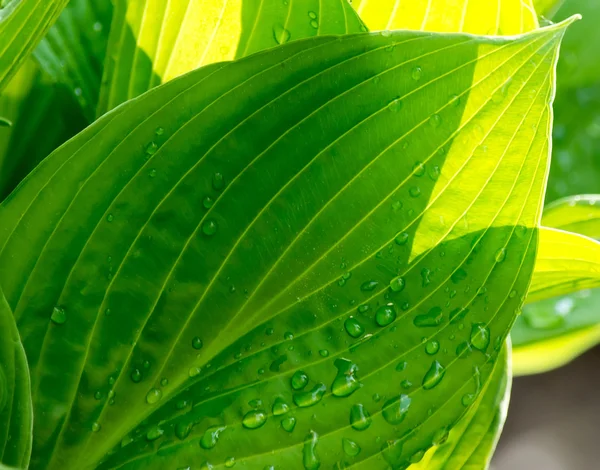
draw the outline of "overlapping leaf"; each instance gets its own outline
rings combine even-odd
[[[8,82],[35,47],[60,14],[68,0],[47,0],[41,2],[37,0],[10,0],[0,11],[0,90],[5,87]]]
[[[510,39],[403,32],[298,41],[234,63],[210,65],[162,86],[112,111],[48,158],[0,208],[0,280],[17,319],[32,366],[37,443],[33,463],[41,468],[88,467],[159,468],[239,461],[253,469],[276,463],[284,468],[331,466],[342,460],[372,468],[405,464],[431,446],[438,430],[451,426],[466,412],[462,396],[475,393],[477,378],[485,385],[530,281],[536,252],[537,228],[547,170],[554,60],[563,25]],[[371,415],[369,428],[359,432],[349,421],[364,409]],[[276,417],[277,396],[292,410]]]
[[[544,209],[542,224],[546,226],[583,235],[588,237],[597,239],[600,238],[600,195],[577,195],[558,200],[548,205]]]
[[[404,29],[443,32],[465,32],[488,35],[509,35],[522,33],[536,29],[538,25],[537,17],[531,0],[501,0],[495,1],[455,0],[413,0],[409,1],[395,0],[353,0],[352,4],[365,24],[372,30]]]
[[[2,464],[23,468],[27,468],[31,452],[32,434],[32,409],[29,372],[24,350],[10,309],[0,291],[0,468],[4,468]]]
[[[338,0],[305,0],[301,2],[274,0],[219,0],[167,2],[154,0],[117,1],[109,43],[109,57],[98,115],[158,85],[204,65],[237,58],[293,40],[323,35],[353,33],[366,30],[347,2]]]

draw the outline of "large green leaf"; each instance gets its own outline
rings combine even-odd
[[[53,154],[0,206],[0,280],[17,320],[32,367],[36,429],[33,463],[37,468],[92,467],[103,459],[102,468],[162,468],[237,461],[252,469],[275,463],[286,468],[330,466],[344,459],[368,468],[402,465],[431,445],[438,430],[452,426],[467,411],[461,400],[486,382],[527,289],[535,260],[537,231],[547,170],[554,64],[563,24],[511,39],[405,32],[318,38],[294,42],[236,62],[211,65],[167,83],[113,110]],[[373,423],[361,433],[348,420],[365,408]],[[279,396],[292,410],[283,417],[271,412]],[[309,382],[303,393],[290,387],[302,388],[301,370]]]
[[[24,350],[19,337],[12,313],[0,290],[0,468],[4,464],[21,468],[27,468],[31,452],[33,415],[32,409],[29,370]]]
[[[546,206],[544,209],[542,224],[551,227],[587,236],[596,239],[600,238],[600,195],[577,195],[558,200]]]
[[[80,105],[88,122],[92,122],[95,116],[98,100],[112,12],[112,2],[108,0],[71,0],[55,24],[34,51],[34,55],[44,69],[55,81],[65,84]]]
[[[482,470],[488,468],[490,459],[495,449],[505,421],[510,395],[512,373],[511,366],[510,340],[498,358],[488,384],[482,387],[482,392],[477,399],[474,395],[466,399],[476,400],[470,409],[454,428],[447,434],[441,434],[441,440],[446,440],[440,445],[432,448],[420,463],[409,468],[409,470]]]
[[[0,55],[0,90],[5,87],[10,79],[35,47],[60,14],[68,0],[11,0],[4,7],[0,7]]]
[[[496,1],[450,0],[355,0],[350,2],[368,27],[372,30],[404,29],[443,32],[467,32],[476,34],[497,35],[509,35],[522,33],[536,29],[538,25],[537,17],[531,0],[500,0]]]
[[[292,40],[322,35],[352,33],[366,30],[348,3],[341,0],[305,0],[301,2],[274,0],[218,0],[167,2],[155,0],[133,0],[117,2],[109,43],[109,55],[98,115],[160,84],[204,65],[242,57]]]
[[[529,303],[566,294],[584,289],[600,287],[600,243],[588,237],[551,228],[542,228],[540,232],[539,250],[537,256],[533,279],[527,295],[527,302]]]

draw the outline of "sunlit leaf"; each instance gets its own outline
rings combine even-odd
[[[600,243],[582,235],[544,227],[540,231],[539,245],[534,274],[527,298],[527,303],[558,296],[581,290],[600,286]]]
[[[596,239],[600,238],[600,195],[578,195],[569,197],[553,202],[545,207],[542,222],[543,225],[587,236]]]
[[[216,0],[167,2],[152,0],[134,0],[126,2],[117,2],[109,43],[109,55],[98,113],[99,115],[121,103],[167,81],[204,65],[242,57],[293,40],[323,35],[352,33],[366,30],[346,0],[304,0],[300,2],[276,0],[249,1],[245,0]]]
[[[60,14],[68,0],[11,0],[0,9],[0,90],[6,86],[8,82],[35,47]]]
[[[533,5],[537,14],[546,17],[551,18],[560,7],[566,0],[534,0]]]
[[[522,33],[536,29],[538,25],[537,17],[531,0],[504,0],[492,1],[470,0],[353,0],[352,4],[365,24],[372,30],[381,30],[404,29],[441,32],[467,32],[476,34],[495,35],[509,35]]]
[[[506,336],[520,308],[532,274],[547,169],[554,67],[563,24],[511,39],[405,32],[316,38],[295,42],[231,63],[214,64],[173,80],[113,110],[55,152],[0,206],[0,280],[18,323],[32,368],[36,434],[33,463],[42,468],[87,467],[164,469],[203,464],[265,466],[330,468],[342,460],[376,469],[404,465],[430,447],[438,430],[454,425],[468,409],[462,399],[487,383]],[[369,428],[358,432],[361,409],[370,413]],[[280,416],[278,397],[291,409]]]
[[[31,452],[32,434],[32,407],[29,372],[24,350],[19,337],[12,313],[4,297],[0,291],[0,468],[5,468],[2,464],[23,468],[27,468]]]

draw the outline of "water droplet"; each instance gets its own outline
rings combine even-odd
[[[114,219],[114,218],[113,214],[108,214],[107,217],[107,222],[109,222],[109,223],[113,221]]]
[[[162,387],[166,387],[167,386],[169,382],[167,378],[162,378],[160,383]]]
[[[309,18],[314,19],[318,18],[317,17],[317,14],[313,11],[309,11],[308,14]]]
[[[417,66],[412,69],[411,74],[412,79],[418,81],[416,80],[420,80],[422,76],[422,68]]]
[[[205,449],[210,449],[216,446],[220,435],[226,428],[225,426],[214,426],[207,429],[203,435],[200,441],[200,446]]]
[[[320,466],[320,461],[316,451],[316,447],[318,442],[318,436],[316,432],[311,430],[305,440],[303,450],[303,465],[306,470],[318,470]]]
[[[470,340],[473,347],[481,351],[485,351],[490,343],[490,332],[484,323],[476,323],[472,325]]]
[[[210,209],[214,204],[214,200],[209,196],[206,196],[203,200],[203,205],[206,209]]]
[[[350,413],[350,423],[352,427],[356,430],[361,431],[366,430],[371,424],[371,420],[370,415],[367,411],[362,404],[356,404],[351,407]]]
[[[155,130],[155,134],[158,136],[163,135],[164,133],[164,128],[160,127],[159,127]]]
[[[10,127],[12,126],[12,122],[6,118],[0,117],[0,128],[3,127]]]
[[[202,370],[198,367],[192,367],[188,370],[188,374],[190,378],[193,378],[199,375],[201,371]]]
[[[329,351],[327,349],[326,349],[319,350],[319,353],[321,357],[328,357],[329,355]]]
[[[437,128],[441,125],[442,121],[441,115],[435,114],[430,117],[429,121],[432,126],[432,127]]]
[[[234,467],[236,462],[234,457],[228,457],[225,462],[225,466],[226,468],[230,468]]]
[[[320,26],[319,25],[318,21],[314,20],[311,20],[310,23],[311,27],[315,29],[316,29]]]
[[[445,374],[445,369],[438,361],[434,361],[429,369],[426,373],[424,377],[422,385],[425,390],[431,389],[438,385],[443,378]]]
[[[372,291],[378,286],[379,282],[374,280],[368,280],[370,281],[366,281],[362,284],[361,285],[360,289],[363,291],[368,292]]]
[[[367,312],[369,309],[369,305],[367,304],[361,304],[357,309],[358,312],[363,314]]]
[[[295,418],[290,416],[283,419],[282,418],[281,424],[282,428],[286,431],[291,433],[294,429],[296,424],[296,420]]]
[[[403,421],[410,406],[411,402],[411,398],[404,394],[397,397],[391,399],[385,402],[382,409],[382,414],[385,420],[390,424],[395,425],[399,424]]]
[[[156,404],[162,397],[162,392],[160,389],[152,388],[148,393],[146,397],[146,400],[148,404]]]
[[[285,341],[290,341],[294,339],[293,333],[288,331],[284,333],[284,337],[283,335]]]
[[[475,392],[473,393],[464,394],[461,400],[463,406],[469,406],[475,402],[481,390],[481,375],[478,367],[474,367]]]
[[[426,171],[425,165],[423,163],[419,162],[416,162],[413,168],[413,173],[416,177],[420,177],[424,175]]]
[[[348,456],[353,457],[357,456],[360,453],[361,449],[357,443],[349,439],[343,437],[342,442],[342,446],[344,451]]]
[[[441,173],[439,166],[433,166],[429,171],[429,176],[432,181],[436,181],[438,180]]]
[[[432,355],[436,354],[439,350],[440,346],[438,341],[434,340],[428,342],[425,349],[427,354]]]
[[[452,310],[449,315],[449,319],[451,324],[454,324],[464,319],[467,314],[470,310],[467,308],[457,308],[453,310]]]
[[[192,343],[192,347],[197,350],[201,349],[203,347],[203,343],[201,339],[202,338],[196,337],[193,338]]]
[[[400,99],[393,99],[388,105],[388,109],[393,112],[398,112],[402,109],[403,105],[403,101]]]
[[[178,422],[175,427],[175,434],[177,438],[181,440],[185,440],[189,435],[191,432],[192,428],[192,424],[190,423],[182,422]]]
[[[91,428],[92,432],[99,432],[101,428],[101,425],[99,423],[95,422],[94,421]]]
[[[157,425],[149,429],[146,435],[146,439],[149,441],[153,441],[158,439],[159,438],[164,434],[164,430],[162,429]]]
[[[265,424],[267,419],[266,413],[260,410],[252,410],[247,413],[243,418],[242,423],[245,428],[250,429],[255,429],[259,428]]]
[[[212,219],[207,219],[202,225],[202,230],[205,235],[210,236],[214,235],[217,231],[218,227],[216,220]]]
[[[149,155],[153,155],[157,152],[158,148],[157,144],[154,142],[150,142],[146,147],[146,154]]]
[[[413,385],[411,381],[407,379],[403,380],[402,380],[400,384],[403,389],[410,389],[412,386]]]
[[[402,291],[405,287],[405,280],[401,277],[396,277],[390,281],[390,289],[394,292],[398,292]]]
[[[420,187],[416,186],[414,186],[409,189],[409,193],[411,197],[416,198],[420,196],[421,195],[421,191]]]
[[[463,342],[458,345],[456,349],[456,355],[460,358],[465,358],[469,356],[472,352],[471,346],[468,342]]]
[[[290,409],[288,404],[281,398],[277,397],[273,403],[272,412],[274,416],[280,416],[289,412]]]
[[[60,307],[54,307],[53,311],[51,315],[51,320],[54,324],[59,325],[61,325],[65,323],[67,319],[66,313],[64,309]]]
[[[459,267],[451,276],[451,280],[454,284],[458,284],[459,283],[467,278],[467,273],[464,269],[460,268]]]
[[[427,287],[430,283],[431,282],[430,280],[431,270],[427,268],[423,268],[421,271],[422,282],[422,286],[425,287]]]
[[[155,169],[151,169],[149,173],[149,175],[152,179],[153,178],[156,176],[157,172],[157,170]]]
[[[396,201],[392,203],[392,210],[395,212],[397,212],[402,209],[403,205],[401,201]]]
[[[363,386],[359,381],[356,376],[358,369],[357,365],[348,359],[340,358],[335,360],[334,364],[338,371],[332,385],[332,395],[339,397],[347,397]]]
[[[95,392],[94,396],[95,400],[101,400],[102,398],[102,392],[98,391],[96,392]]]
[[[405,370],[407,366],[408,365],[406,361],[402,361],[398,363],[395,368],[396,371],[401,372]]]
[[[392,323],[396,318],[396,313],[393,302],[379,307],[376,312],[375,319],[376,323],[381,327],[385,327]]]
[[[416,316],[413,322],[415,326],[420,327],[432,327],[440,325],[443,319],[443,315],[441,307],[433,307],[425,314],[421,314]]]
[[[403,232],[396,235],[395,240],[396,244],[401,246],[406,244],[408,241],[409,237],[408,233],[404,232]]]
[[[497,263],[500,263],[504,261],[506,257],[506,249],[504,248],[502,248],[498,250],[495,255],[495,259]]]
[[[323,397],[326,391],[326,386],[322,383],[318,383],[309,391],[294,394],[293,399],[296,405],[303,408],[312,406],[317,404]]]
[[[276,23],[273,27],[273,35],[274,39],[277,44],[283,44],[287,43],[290,39],[291,37],[291,33],[281,25]]]
[[[307,374],[302,371],[299,370],[295,372],[291,378],[291,385],[294,390],[301,390],[306,386],[308,382],[308,378]]]
[[[349,317],[344,323],[345,330],[352,338],[357,338],[364,334],[364,329],[360,323],[353,317]]]
[[[223,189],[225,185],[225,183],[224,178],[222,174],[218,172],[215,172],[213,176],[212,181],[212,185],[215,190],[219,191]]]

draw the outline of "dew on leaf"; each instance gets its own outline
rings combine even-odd
[[[161,437],[164,433],[164,430],[157,425],[152,427],[148,430],[146,434],[146,438],[148,441],[152,441],[156,440]]]
[[[485,351],[490,343],[490,331],[488,327],[483,323],[476,323],[472,325],[470,340],[473,347],[481,351]]]
[[[326,391],[326,386],[322,383],[317,383],[311,390],[294,394],[293,399],[295,404],[301,408],[313,406],[320,402],[324,395]]]
[[[495,254],[495,259],[497,263],[501,263],[502,262],[506,259],[506,248],[500,248]]]
[[[218,172],[215,172],[212,178],[212,185],[215,190],[219,191],[223,189],[225,185],[225,183],[224,178],[222,174]]]
[[[429,369],[424,376],[422,385],[425,390],[431,389],[438,385],[443,378],[445,374],[445,369],[438,361],[434,361]]]
[[[200,446],[205,449],[210,449],[216,446],[220,435],[226,428],[225,426],[212,426],[206,430],[202,437],[200,441]]]
[[[401,277],[396,277],[390,281],[390,289],[394,292],[398,292],[402,291],[405,287],[405,280]]]
[[[242,423],[245,428],[250,429],[255,429],[259,428],[265,424],[267,419],[266,413],[260,410],[252,410],[247,413],[243,418]]]
[[[146,397],[146,402],[149,404],[156,404],[162,397],[162,392],[160,389],[152,388],[148,393]]]
[[[203,200],[203,205],[206,209],[210,209],[214,204],[214,200],[210,196],[206,196]]]
[[[420,327],[434,327],[440,325],[442,321],[443,317],[443,313],[441,308],[436,306],[432,308],[425,314],[420,314],[416,316],[413,322],[415,326]]]
[[[280,416],[289,412],[290,408],[288,404],[280,397],[277,397],[274,402],[272,408],[272,412],[274,416]]]
[[[417,66],[412,69],[411,74],[412,79],[416,81],[420,80],[420,79],[422,76],[422,71],[421,67]]]
[[[382,414],[384,418],[389,424],[396,425],[401,423],[405,418],[410,406],[412,399],[407,395],[402,394],[402,395],[393,398],[385,402],[382,409]]]
[[[294,429],[296,424],[296,420],[294,417],[290,416],[285,418],[281,420],[281,425],[284,430],[288,432],[292,432]]]
[[[356,456],[360,453],[361,449],[359,445],[355,442],[349,439],[343,437],[342,442],[342,446],[345,453],[347,455],[351,457],[355,457]]]
[[[204,221],[202,225],[202,230],[205,235],[210,236],[214,235],[217,231],[218,227],[218,225],[215,219],[209,219],[205,221]]]
[[[436,354],[439,350],[440,346],[438,341],[434,340],[428,342],[425,349],[427,354],[432,355]]]
[[[51,316],[51,320],[54,324],[58,325],[62,325],[66,322],[67,318],[65,309],[61,307],[54,307]]]
[[[414,198],[416,198],[420,196],[421,194],[421,188],[418,186],[414,186],[409,189],[409,195]]]
[[[364,334],[364,329],[362,325],[353,317],[348,317],[344,323],[344,327],[347,333],[353,338],[357,338]]]
[[[381,306],[377,310],[375,316],[375,320],[377,324],[381,327],[387,326],[393,322],[396,318],[396,312],[393,303],[389,303]]]
[[[197,350],[201,349],[203,345],[202,339],[196,336],[192,340],[192,347]]]
[[[379,282],[374,280],[368,280],[370,281],[366,281],[362,284],[361,285],[360,289],[365,292],[369,292],[372,291],[378,286]]]
[[[350,413],[350,423],[352,427],[356,430],[361,431],[366,430],[370,426],[372,421],[368,412],[362,404],[356,404],[351,407]]]
[[[95,422],[94,421],[91,428],[92,432],[99,432],[101,428],[101,425],[99,423]]]
[[[348,359],[340,358],[335,360],[334,365],[339,370],[332,384],[332,395],[339,397],[347,397],[360,388],[362,385],[359,381],[356,376],[358,369],[357,365]]]
[[[273,37],[276,43],[281,45],[286,43],[290,40],[291,36],[291,35],[290,31],[286,29],[280,24],[275,24],[273,27]]]
[[[291,385],[294,390],[301,390],[307,385],[308,381],[308,376],[304,372],[299,370],[295,372],[291,378]]]
[[[395,238],[395,240],[396,244],[401,246],[406,244],[408,241],[409,237],[408,233],[404,232],[400,232],[402,233],[397,234]]]
[[[191,433],[192,425],[191,423],[181,422],[180,422],[176,424],[175,429],[175,435],[178,439],[183,440],[185,440],[189,435]]]

